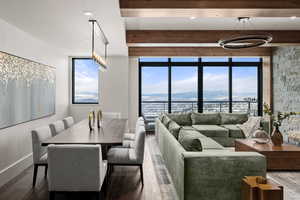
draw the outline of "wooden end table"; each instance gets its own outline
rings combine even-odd
[[[297,145],[284,144],[281,146],[274,146],[271,142],[266,144],[260,144],[256,143],[253,139],[238,139],[236,140],[235,141],[235,151],[248,151],[257,152],[264,155],[266,157],[267,163],[267,170],[300,170],[300,147],[296,146]]]

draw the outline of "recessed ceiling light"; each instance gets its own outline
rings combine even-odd
[[[298,17],[296,16],[291,16],[290,19],[292,20],[294,20]]]
[[[191,16],[190,19],[193,20],[197,18],[195,16]]]
[[[85,10],[84,15],[88,16],[92,16],[94,14],[92,12],[86,11]]]

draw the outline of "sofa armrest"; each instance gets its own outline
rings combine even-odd
[[[253,152],[238,152],[220,151],[217,155],[215,151],[213,152],[187,152],[183,153],[184,159],[184,200],[194,200],[198,199],[205,200],[217,199],[228,200],[239,200],[241,197],[241,188],[242,178],[245,176],[266,176],[266,161],[263,155]]]

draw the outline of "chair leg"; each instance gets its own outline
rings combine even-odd
[[[34,168],[33,177],[33,185],[31,186],[35,187],[37,175],[38,169],[38,165],[36,164],[34,164]]]
[[[144,182],[143,173],[143,165],[141,165],[143,164],[139,165],[141,177],[142,186],[144,186]]]
[[[45,174],[44,175],[46,179],[47,177],[48,165],[45,165]]]
[[[50,191],[49,194],[49,200],[55,200],[55,192],[54,191]]]

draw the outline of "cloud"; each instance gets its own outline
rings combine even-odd
[[[75,89],[76,95],[78,95],[82,96],[83,94],[90,93],[98,93],[98,76],[94,74],[91,75],[87,68],[88,67],[83,64],[79,63],[78,64],[76,67],[75,80],[75,85],[76,85]]]

